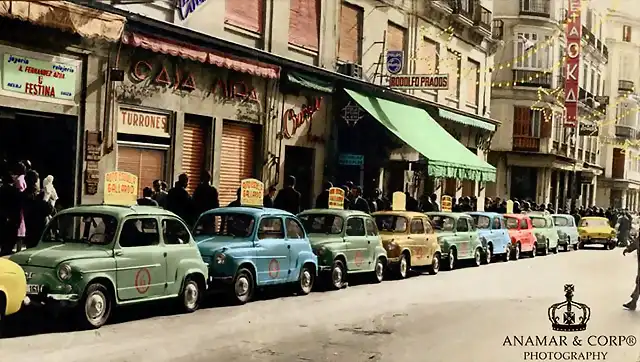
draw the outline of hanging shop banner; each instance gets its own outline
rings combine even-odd
[[[443,195],[441,198],[441,211],[444,212],[451,212],[452,210],[452,197],[447,195]]]
[[[585,120],[580,120],[579,125],[578,132],[579,136],[597,137],[598,135],[598,126],[596,122]]]
[[[564,126],[571,128],[577,127],[579,84],[579,77],[581,45],[581,32],[582,28],[580,12],[581,0],[568,0],[567,25],[565,32],[566,40],[566,50],[565,95],[565,107],[566,109]]]
[[[395,211],[406,211],[406,194],[402,192],[398,191],[393,193],[392,198],[392,210]]]
[[[73,100],[76,94],[77,76],[78,70],[76,65],[70,58],[68,63],[62,62],[51,62],[17,55],[13,54],[5,53],[3,57],[2,74],[2,86],[3,90],[19,93],[50,98],[68,100]]]
[[[115,205],[123,205],[128,206],[137,204],[138,185],[138,177],[135,175],[127,172],[119,171],[113,171],[105,174],[104,204]]]
[[[344,209],[345,191],[342,189],[338,187],[331,187],[329,190],[328,208],[331,209]]]
[[[256,179],[245,179],[241,181],[241,188],[240,205],[245,206],[262,207],[264,198],[264,184],[260,181]]]
[[[120,133],[149,136],[158,137],[169,138],[170,134],[168,128],[168,116],[165,114],[154,113],[141,111],[119,107],[117,130]]]
[[[449,74],[426,74],[424,75],[393,75],[389,76],[389,87],[393,89],[408,90],[443,90],[449,88]]]

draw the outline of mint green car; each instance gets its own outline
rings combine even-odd
[[[470,215],[461,213],[441,212],[428,212],[427,214],[435,230],[438,242],[440,246],[443,260],[446,260],[445,267],[448,271],[456,268],[461,261],[472,261],[474,266],[480,266],[483,262],[483,256],[486,252],[486,248],[482,243],[477,231],[474,220]]]
[[[533,232],[536,237],[537,243],[537,251],[539,254],[546,255],[550,252],[556,253],[558,252],[559,236],[558,230],[555,226],[551,215],[547,213],[529,213],[528,215],[532,222],[533,228]]]

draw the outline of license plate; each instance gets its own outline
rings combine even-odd
[[[38,294],[42,292],[43,287],[42,285],[38,285],[28,284],[26,290],[27,294]]]

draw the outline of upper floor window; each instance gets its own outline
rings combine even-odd
[[[405,41],[406,29],[402,27],[391,22],[389,22],[387,26],[387,37],[386,42],[388,51],[404,51],[406,45]],[[403,74],[406,69],[403,66]]]
[[[517,33],[517,40],[515,43],[516,48],[515,50],[517,59],[516,63],[516,67],[522,69],[548,69],[552,63],[552,47],[542,43],[550,40],[550,36],[545,36],[543,37],[535,33]],[[533,50],[537,47],[537,50]]]
[[[226,0],[225,5],[225,24],[236,26],[249,31],[262,34],[264,24],[264,0]]]
[[[477,62],[469,58],[467,64],[468,70],[465,70],[464,74],[469,74],[465,80],[467,83],[466,87],[467,91],[467,97],[466,102],[474,105],[478,105],[480,76],[479,72],[480,70],[480,63]]]
[[[362,52],[363,24],[363,9],[359,7],[344,2],[341,4],[340,17],[338,47],[338,57],[340,61],[361,64]]]
[[[320,8],[320,0],[290,0],[289,36],[289,43],[296,45],[309,50],[317,51],[319,46],[319,30]]]
[[[445,96],[451,99],[459,100],[459,90],[461,57],[459,53],[451,49],[447,49],[445,56],[447,58],[441,59],[442,66],[439,68],[440,73],[449,74],[449,88],[441,91],[444,92]]]
[[[623,25],[623,27],[622,40],[625,42],[631,42],[632,30],[631,26],[627,25]]]
[[[544,115],[541,110],[533,110],[529,107],[523,106],[514,106],[514,119],[513,134],[514,136],[533,137],[539,138],[542,122],[544,122]]]
[[[438,72],[439,62],[439,44],[436,42],[426,37],[422,37],[421,42],[418,47],[417,52],[417,57],[415,66],[415,70],[416,74],[433,74]]]

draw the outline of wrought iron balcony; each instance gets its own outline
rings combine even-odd
[[[582,87],[579,87],[579,98],[578,98],[580,103],[589,108],[594,109],[595,107],[595,101],[594,96],[593,94]]]
[[[582,25],[582,38],[586,40],[588,44],[592,46],[597,49],[596,44],[596,40],[595,36],[591,31],[589,28],[584,25]]]
[[[441,12],[441,13],[450,14],[453,12],[453,8],[451,4],[452,3],[456,1],[446,0],[429,0],[430,8],[431,9]]]
[[[622,79],[618,81],[618,90],[624,92],[633,92],[635,88],[634,86],[634,82],[629,80],[622,80]]]
[[[633,140],[637,139],[638,135],[638,130],[634,127],[623,125],[616,125],[615,128],[615,133],[616,137],[626,139]]]
[[[474,19],[474,26],[480,30],[488,36],[492,36],[492,12],[480,4],[480,0],[473,0],[474,16],[473,21]]]
[[[513,82],[515,86],[537,87],[548,88],[552,88],[552,73],[548,72],[533,70],[525,70],[513,69]]]
[[[474,21],[474,11],[475,1],[471,0],[448,0],[448,4],[453,10],[453,14],[459,15],[465,18]]]
[[[493,39],[502,40],[504,36],[504,21],[500,19],[496,19],[492,20],[492,37]]]
[[[608,59],[608,47],[603,42],[602,46],[602,50],[604,57]]]
[[[512,147],[514,151],[539,152],[540,150],[540,138],[538,137],[525,136],[513,135],[513,147]]]
[[[520,7],[519,14],[527,16],[534,16],[547,18],[551,18],[551,11],[550,0],[520,0]]]

